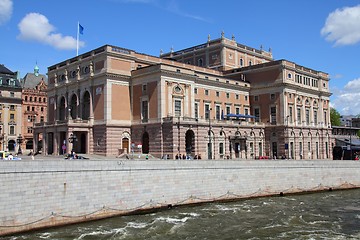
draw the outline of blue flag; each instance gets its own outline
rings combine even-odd
[[[79,33],[83,35],[84,28],[80,23],[79,26]]]

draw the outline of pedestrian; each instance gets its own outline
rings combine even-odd
[[[11,152],[8,157],[8,160],[13,160],[13,156]]]
[[[182,159],[186,159],[185,153],[184,155],[183,153]]]

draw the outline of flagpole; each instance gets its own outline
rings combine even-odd
[[[76,56],[78,56],[79,42],[79,22],[78,20],[77,27],[77,46],[76,51],[77,49],[76,53]]]

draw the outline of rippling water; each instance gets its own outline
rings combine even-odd
[[[360,239],[360,190],[348,190],[299,195],[250,199],[227,203],[214,203],[188,207],[179,207],[169,210],[150,214],[118,217],[104,220],[51,229],[25,234],[0,238],[0,240],[31,239],[82,239],[87,240],[110,239],[114,240],[121,239],[204,239],[212,240],[223,239]]]

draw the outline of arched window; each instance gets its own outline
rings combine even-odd
[[[87,121],[90,116],[90,95],[88,91],[86,91],[83,96],[82,107],[82,119]]]

